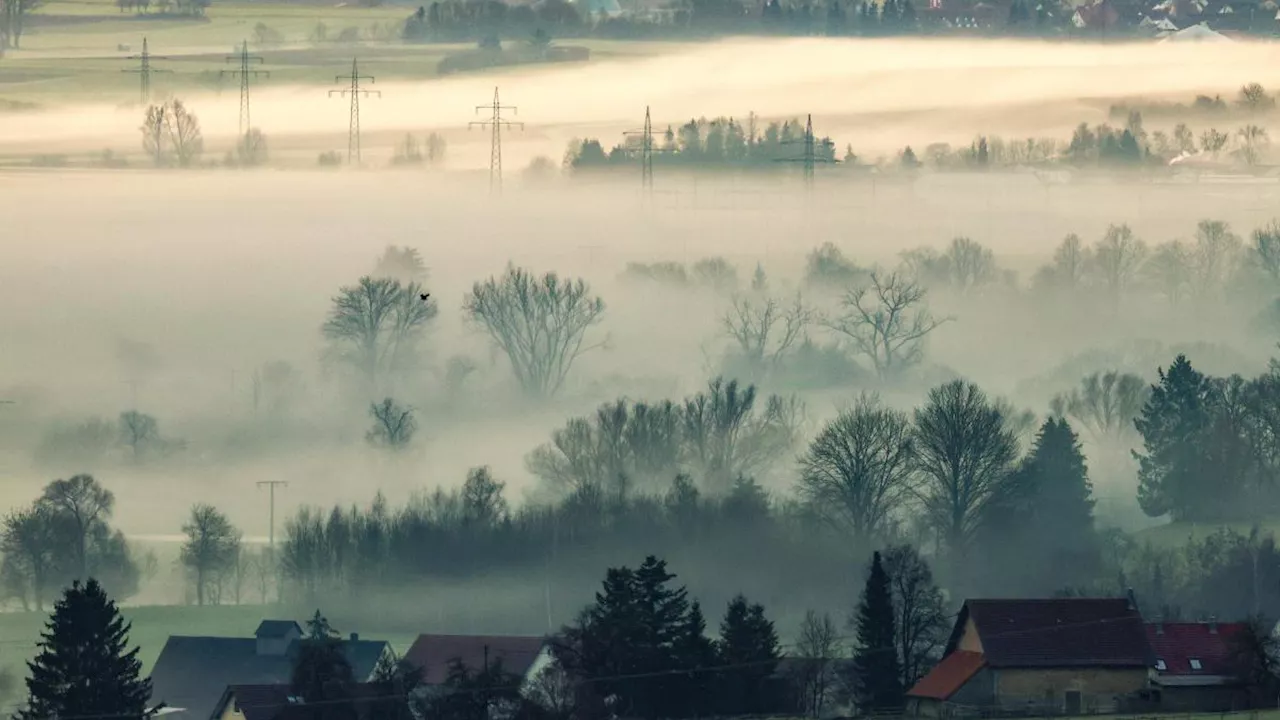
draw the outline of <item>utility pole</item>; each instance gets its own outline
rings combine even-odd
[[[277,486],[288,486],[287,481],[272,480],[270,481],[260,481],[255,484],[259,487],[267,486],[269,489],[269,549],[274,557],[274,506],[275,490]]]
[[[148,106],[151,101],[151,74],[171,72],[172,71],[154,68],[150,65],[152,60],[167,60],[171,58],[150,55],[147,40],[144,36],[141,54],[130,56],[125,59],[139,61],[139,67],[135,69],[125,69],[121,72],[136,73],[140,74],[141,94],[141,101],[144,106]]]
[[[469,122],[469,127],[491,127],[490,193],[501,194],[502,185],[501,128],[506,127],[517,127],[523,130],[523,123],[509,121],[502,117],[502,111],[509,110],[514,114],[518,114],[518,108],[514,106],[504,106],[500,104],[498,87],[495,87],[494,97],[491,105],[484,105],[476,106],[476,113],[483,109],[490,109],[492,113],[490,120],[476,121]]]
[[[657,148],[654,139],[651,119],[650,108],[646,105],[646,110],[643,129],[639,131],[630,131],[624,132],[624,136],[640,138],[640,151],[642,174],[642,186],[647,197],[651,197],[653,188],[653,153],[658,152],[667,152],[667,148]]]
[[[360,87],[361,80],[366,80],[372,84],[376,79],[372,76],[360,76],[358,69],[357,59],[353,58],[352,70],[350,76],[336,76],[334,82],[347,81],[351,84],[349,88],[329,90],[329,97],[336,95],[341,96],[350,95],[350,108],[348,150],[347,160],[350,165],[354,159],[357,165],[361,159],[360,126],[360,107],[359,100],[362,94],[365,96],[374,95],[381,97],[381,92],[376,90],[365,90]]]
[[[241,51],[236,55],[226,57],[226,62],[237,62],[240,69],[221,71],[220,75],[227,75],[238,76],[240,80],[240,100],[239,135],[246,138],[251,128],[250,113],[250,77],[270,76],[269,70],[250,70],[252,64],[265,62],[262,57],[249,55],[246,40],[242,43]]]
[[[829,140],[824,140],[820,143],[815,142],[812,124],[812,117],[810,113],[807,118],[804,135],[801,140],[784,142],[783,144],[803,144],[803,153],[801,157],[780,159],[781,162],[799,162],[803,164],[804,180],[806,190],[812,190],[814,182],[815,163],[834,163],[836,160],[816,156],[816,146],[820,144],[824,149],[830,149],[834,144]]]

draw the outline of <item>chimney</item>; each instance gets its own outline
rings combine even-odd
[[[349,637],[351,642],[355,642],[359,641],[359,634],[354,632],[352,632]]]

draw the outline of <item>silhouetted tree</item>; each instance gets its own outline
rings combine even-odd
[[[923,339],[947,319],[934,319],[923,303],[927,291],[899,274],[880,275],[872,272],[870,286],[848,290],[843,298],[841,314],[824,321],[827,326],[849,340],[855,353],[866,357],[877,373],[883,378],[920,361],[923,356]]]
[[[930,567],[914,546],[907,544],[888,547],[883,554],[883,566],[892,590],[895,638],[901,673],[901,687],[908,690],[938,661],[951,626],[941,590],[935,582]]]
[[[900,709],[904,703],[904,692],[897,652],[891,582],[882,564],[881,554],[877,551],[873,556],[865,586],[854,619],[857,631],[857,645],[853,660],[857,691],[856,696],[859,709],[868,712]]]
[[[801,624],[797,640],[792,664],[793,672],[792,679],[801,700],[801,708],[809,717],[820,717],[836,680],[835,663],[842,655],[841,641],[836,625],[829,614],[820,614],[808,609]]]
[[[351,720],[356,717],[354,705],[344,701],[352,699],[356,681],[350,663],[345,654],[338,634],[318,610],[306,624],[306,633],[296,646],[290,684],[293,693],[312,706],[305,709],[309,720]]]
[[[389,396],[380,403],[370,404],[370,414],[374,422],[373,428],[366,434],[366,439],[370,444],[394,450],[402,450],[410,444],[418,427],[412,409],[398,404]]]
[[[1149,387],[1139,376],[1115,371],[1108,371],[1087,376],[1082,380],[1079,388],[1057,395],[1051,403],[1051,411],[1060,416],[1068,416],[1087,428],[1098,440],[1123,438],[1133,433],[1134,427],[1133,423],[1141,411],[1149,392]]]
[[[215,604],[220,600],[222,584],[228,573],[233,572],[240,559],[241,547],[241,533],[231,525],[227,517],[211,505],[197,504],[192,507],[189,519],[182,529],[187,538],[181,549],[181,561],[191,575],[195,586],[198,605],[204,605],[211,585],[216,589]]]
[[[1208,464],[1203,439],[1212,422],[1209,380],[1194,368],[1184,355],[1179,355],[1167,370],[1159,370],[1159,382],[1152,386],[1151,394],[1135,424],[1143,438],[1144,453],[1133,452],[1139,463],[1139,504],[1149,516],[1170,514],[1179,519],[1193,517],[1216,505],[1214,496],[1223,491],[1212,480],[1218,473]]]
[[[330,342],[327,358],[349,364],[360,372],[369,390],[377,392],[389,375],[405,370],[412,364],[417,346],[428,324],[438,313],[438,306],[431,297],[421,298],[426,292],[418,282],[401,283],[393,278],[364,276],[353,286],[344,286],[333,299],[329,316],[322,328],[323,335]]]
[[[777,662],[781,657],[778,637],[772,622],[766,619],[763,605],[750,603],[739,593],[729,603],[720,627],[720,638],[716,646],[716,656],[720,666],[727,666],[717,674],[716,692],[718,713],[726,715],[754,715],[771,713],[781,710],[781,693],[772,678]]]
[[[20,720],[45,720],[58,717],[106,717],[141,720],[154,714],[146,707],[152,690],[150,680],[140,677],[142,663],[137,658],[138,648],[127,649],[130,624],[125,623],[115,605],[95,579],[83,583],[74,581],[57,603],[42,635],[35,658],[28,662],[29,675],[26,681],[28,697],[24,707],[15,715]]]

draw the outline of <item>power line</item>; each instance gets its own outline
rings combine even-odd
[[[141,96],[141,101],[144,106],[149,105],[151,101],[151,73],[167,73],[173,71],[154,68],[150,65],[152,60],[167,60],[171,58],[151,55],[149,51],[147,38],[144,36],[141,54],[130,56],[124,59],[139,61],[139,67],[135,69],[123,69],[122,72],[135,73],[140,74]]]
[[[288,481],[272,480],[267,481],[260,481],[255,484],[259,487],[265,486],[269,488],[269,547],[272,555],[274,555],[274,522],[275,490],[277,486],[288,487]]]
[[[248,53],[247,40],[244,40],[239,54],[225,57],[226,62],[239,62],[239,70],[223,70],[219,75],[231,75],[240,77],[240,101],[239,134],[246,138],[251,128],[250,113],[250,77],[270,76],[270,72],[263,70],[251,70],[251,65],[255,63],[263,63],[264,59],[259,56],[253,56]]]
[[[668,148],[656,148],[653,135],[650,108],[646,106],[643,129],[639,131],[630,131],[624,132],[624,136],[640,138],[640,151],[642,175],[642,187],[647,197],[651,197],[653,189],[653,152],[668,152]]]
[[[807,190],[811,190],[814,182],[815,163],[832,163],[837,162],[824,156],[819,157],[815,149],[819,144],[825,150],[833,148],[833,142],[824,138],[820,143],[815,141],[812,124],[812,115],[808,115],[804,134],[801,140],[785,141],[781,144],[787,145],[798,144],[803,144],[803,155],[798,158],[784,158],[777,161],[782,162],[799,162],[803,164],[804,182]]]
[[[517,127],[522,130],[525,125],[521,122],[507,121],[502,115],[502,111],[509,110],[514,114],[518,114],[518,108],[514,106],[504,106],[500,104],[498,87],[495,87],[494,97],[491,105],[482,105],[476,106],[476,113],[483,109],[490,109],[492,114],[490,119],[470,122],[468,127],[491,127],[490,192],[500,194],[502,189],[502,172],[501,131],[502,127]]]
[[[350,107],[348,149],[347,161],[350,165],[354,159],[357,165],[361,159],[360,124],[360,107],[359,100],[362,94],[365,96],[374,95],[381,97],[381,92],[377,90],[365,90],[360,87],[361,80],[367,80],[371,85],[376,79],[372,76],[360,76],[357,59],[353,58],[351,75],[345,76],[335,76],[335,82],[344,81],[349,81],[350,88],[330,90],[328,96],[345,96],[349,94],[351,100]]]

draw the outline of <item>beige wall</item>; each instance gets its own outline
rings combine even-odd
[[[237,703],[234,694],[228,700],[223,709],[220,720],[243,720],[244,716],[239,712]]]
[[[996,694],[1000,705],[1007,707],[1025,705],[1029,703],[1046,704],[1061,708],[1065,702],[1064,696],[1067,691],[1080,691],[1082,710],[1100,712],[1114,710],[1116,696],[1135,692],[1146,687],[1148,674],[1145,668],[1117,669],[1082,668],[1078,669],[1002,669],[995,671]]]
[[[961,650],[982,653],[983,649],[982,644],[976,626],[971,618],[967,618],[964,629],[956,649]]]

